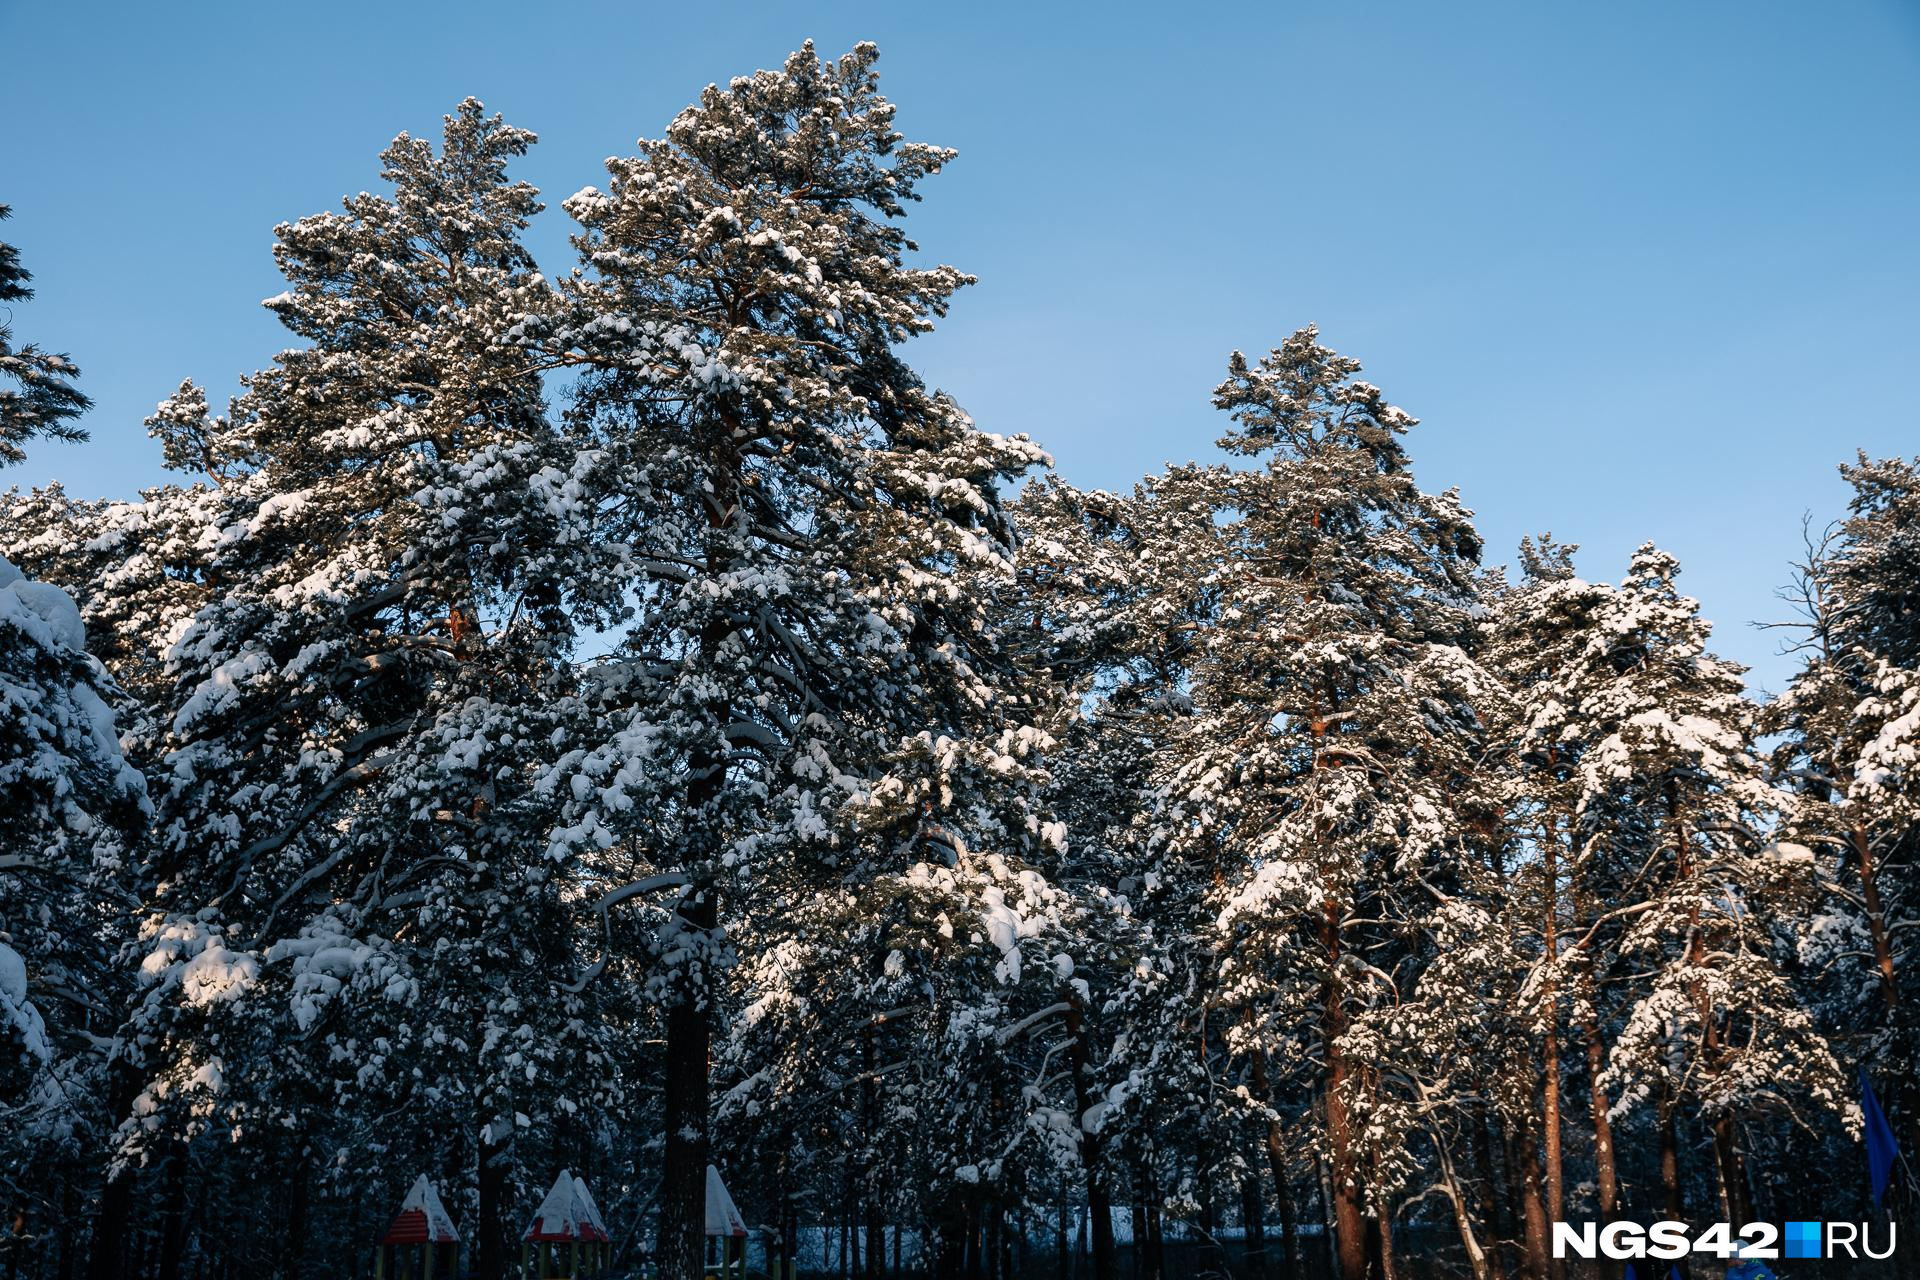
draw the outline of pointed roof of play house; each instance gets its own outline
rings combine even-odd
[[[458,1243],[459,1237],[453,1223],[428,1179],[423,1175],[419,1176],[404,1200],[400,1210],[378,1243],[386,1244]]]
[[[528,1242],[608,1241],[610,1237],[595,1203],[584,1181],[573,1176],[569,1170],[562,1169],[551,1189],[541,1203],[523,1237]]]
[[[710,1237],[719,1236],[744,1237],[748,1235],[748,1227],[733,1201],[716,1167],[709,1163],[706,1172],[706,1185],[705,1234]]]

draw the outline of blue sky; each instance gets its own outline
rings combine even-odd
[[[549,197],[533,243],[550,273],[570,265],[560,198],[602,179],[601,160],[660,130],[706,83],[774,64],[809,35],[828,53],[871,38],[906,134],[961,150],[909,221],[926,252],[981,276],[914,359],[989,429],[1038,436],[1073,483],[1119,488],[1167,461],[1209,456],[1222,423],[1207,402],[1231,348],[1261,351],[1309,320],[1422,423],[1409,442],[1427,488],[1460,487],[1498,561],[1530,530],[1581,543],[1585,575],[1617,578],[1636,543],[1653,538],[1683,558],[1686,585],[1718,623],[1717,646],[1776,689],[1790,667],[1748,622],[1776,616],[1803,514],[1839,515],[1845,494],[1834,467],[1853,453],[1920,453],[1920,163],[1920,5],[1910,0],[1713,4],[808,5],[736,1],[701,5],[527,4],[111,5],[2,1],[0,201],[16,207],[0,235],[21,247],[41,297],[15,310],[17,336],[74,354],[96,403],[88,446],[44,446],[0,482],[124,496],[165,476],[140,420],[185,375],[222,394],[284,343],[259,300],[277,292],[270,229],[377,183],[376,153],[396,132],[437,133],[440,114],[471,93],[544,139],[520,172]]]

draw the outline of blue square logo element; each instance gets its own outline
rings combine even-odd
[[[1822,1225],[1819,1221],[1789,1221],[1784,1224],[1784,1257],[1793,1259],[1821,1257]]]

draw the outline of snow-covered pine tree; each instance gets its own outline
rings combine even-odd
[[[568,487],[576,458],[547,421],[539,378],[505,333],[548,295],[518,235],[538,206],[534,190],[504,173],[533,140],[469,100],[447,119],[442,148],[403,134],[381,157],[393,196],[356,195],[341,210],[279,227],[275,255],[291,287],[266,303],[299,339],[217,419],[188,385],[151,420],[171,464],[203,475],[203,487],[100,513],[151,611],[166,616],[168,587],[185,579],[193,608],[163,639],[158,817],[141,878],[151,900],[143,1000],[121,1040],[144,1081],[126,1130],[128,1153],[207,1127],[284,1142],[291,1162],[373,1181],[384,1198],[406,1180],[379,1156],[430,1153],[478,1207],[482,1273],[501,1274],[512,1134],[551,1127],[617,1082],[582,994],[571,993],[575,883],[546,856],[547,804],[531,785],[574,692],[564,586],[586,541]],[[183,550],[154,535],[192,527],[182,505],[203,517],[199,539]],[[399,1130],[378,1118],[394,1108],[409,1118]]]
[[[85,629],[76,602],[59,586],[31,579],[0,557],[0,796],[0,1018],[0,1210],[9,1222],[25,1223],[30,1213],[38,1230],[52,1229],[55,1220],[25,1172],[37,1169],[42,1180],[75,1162],[98,1139],[99,1107],[109,1038],[127,985],[113,960],[125,941],[131,904],[124,880],[130,845],[144,825],[149,808],[142,776],[123,758],[112,705],[119,695],[99,662],[87,652]]]
[[[1295,1275],[1302,1264],[1293,1178],[1295,1116],[1308,1101],[1291,1090],[1294,1062],[1251,1024],[1248,1011],[1218,999],[1212,929],[1226,850],[1203,841],[1172,844],[1156,838],[1154,819],[1164,756],[1193,708],[1191,665],[1222,609],[1221,564],[1228,545],[1215,521],[1218,477],[1211,468],[1187,466],[1147,479],[1129,496],[1079,492],[1057,481],[1029,488],[1017,508],[1022,528],[1021,586],[1000,623],[1039,687],[1058,688],[1050,809],[1068,827],[1068,847],[1052,874],[1085,906],[1092,929],[1075,950],[1079,979],[1090,991],[1087,1070],[1100,1121],[1086,1162],[1095,1274],[1109,1274],[1111,1245],[1097,1234],[1112,1198],[1132,1201],[1136,1255],[1143,1275],[1163,1272],[1163,1217],[1177,1214],[1214,1239],[1226,1199],[1237,1198],[1251,1264],[1264,1265],[1267,1180],[1279,1215],[1284,1269]]]
[[[1498,584],[1483,631],[1481,661],[1501,681],[1501,694],[1487,703],[1490,742],[1503,793],[1491,894],[1482,898],[1501,964],[1494,983],[1498,996],[1488,1017],[1511,1030],[1501,1068],[1481,1086],[1504,1105],[1506,1123],[1519,1129],[1508,1150],[1518,1150],[1525,1264],[1533,1274],[1558,1273],[1563,1264],[1549,1255],[1548,1223],[1567,1220],[1563,1101],[1563,1055],[1576,1028],[1587,1062],[1595,1196],[1601,1218],[1609,1221],[1618,1210],[1618,1180],[1605,1090],[1592,1087],[1604,1065],[1605,1043],[1596,1011],[1596,939],[1611,942],[1619,931],[1593,925],[1594,904],[1629,886],[1602,879],[1610,864],[1594,866],[1590,845],[1576,838],[1574,815],[1580,799],[1579,766],[1594,739],[1594,721],[1583,701],[1597,656],[1595,618],[1612,601],[1613,587],[1581,581],[1573,571],[1573,547],[1523,538],[1520,581]]]
[[[809,866],[818,853],[797,849],[803,863],[772,855],[755,865],[756,893],[730,903],[724,921],[738,958],[723,1005],[729,1012],[716,1061],[722,1151],[744,1144],[781,1158],[745,1172],[764,1200],[785,1205],[783,1235],[792,1238],[801,1215],[840,1223],[853,1273],[878,1279],[886,1265],[886,1222],[919,1224],[924,1263],[943,1275],[969,1257],[997,1257],[1012,1248],[1016,1219],[1036,1185],[1053,1186],[1066,1151],[1064,1122],[1079,1111],[1057,1105],[1068,1075],[1044,1069],[1070,1057],[1055,1041],[1075,1009],[1072,976],[1088,931],[1080,908],[1032,865],[1058,866],[1061,838],[1058,825],[1035,830],[1035,815],[1048,812],[1046,776],[1034,766],[1051,742],[1022,725],[1001,726],[999,748],[985,755],[920,735],[907,754],[921,753],[940,800],[938,816],[904,822],[895,796],[879,794],[864,814],[856,804],[842,817],[847,866]],[[1003,565],[958,566],[952,580],[969,600],[1018,599]],[[1044,709],[1044,695],[1024,681],[1012,703],[1023,711]],[[996,621],[985,629],[997,648],[1006,642]]]
[[[1738,1126],[1761,1110],[1807,1102],[1833,1112],[1843,1109],[1845,1088],[1837,1064],[1784,970],[1795,896],[1807,889],[1805,864],[1779,856],[1768,835],[1783,798],[1765,779],[1752,745],[1753,709],[1743,696],[1741,669],[1706,650],[1710,627],[1675,586],[1675,558],[1649,544],[1636,551],[1627,579],[1594,618],[1585,681],[1569,708],[1592,736],[1578,767],[1577,830],[1627,891],[1609,913],[1626,922],[1616,944],[1635,969],[1628,1008],[1598,1086],[1613,1094],[1615,1115],[1651,1104],[1659,1127],[1667,1215],[1681,1217],[1678,1125],[1681,1106],[1689,1102],[1712,1137],[1721,1207],[1732,1222],[1751,1218]]]
[[[88,437],[73,421],[91,407],[91,400],[74,385],[80,371],[67,355],[44,351],[32,344],[14,348],[10,308],[0,320],[0,467],[23,460],[25,443],[37,438],[79,441]],[[32,299],[31,273],[22,266],[17,247],[0,241],[0,305]],[[11,207],[0,204],[0,221],[10,216]]]
[[[1854,489],[1849,518],[1814,542],[1790,596],[1800,608],[1802,666],[1783,695],[1763,709],[1762,727],[1785,736],[1772,757],[1776,774],[1795,796],[1786,831],[1794,843],[1817,851],[1822,906],[1803,946],[1810,968],[1824,976],[1820,992],[1826,1025],[1875,1076],[1907,1130],[1908,1144],[1920,1143],[1920,1097],[1912,1083],[1920,1057],[1910,985],[1910,946],[1904,942],[1914,918],[1920,845],[1920,465],[1901,459],[1871,460],[1863,457],[1840,470]]]
[[[1204,495],[1178,473],[1143,485],[1132,496],[1080,492],[1054,479],[1027,488],[1015,510],[1022,532],[1018,587],[997,610],[996,626],[1034,689],[1044,691],[1052,711],[1046,727],[1059,746],[1051,753],[1046,807],[1067,830],[1066,844],[1048,859],[1049,872],[1077,903],[1071,1022],[1061,1043],[1071,1056],[1067,1077],[1076,1094],[1060,1103],[1076,1141],[1061,1154],[1087,1206],[1093,1276],[1118,1275],[1111,1214],[1116,1198],[1133,1200],[1141,1268],[1155,1266],[1153,1223],[1161,1205],[1160,1188],[1181,1180],[1160,1166],[1200,1159],[1198,1147],[1231,1158],[1227,1143],[1197,1143],[1223,1115],[1205,1080],[1193,996],[1204,987],[1200,917],[1206,876],[1190,877],[1151,841],[1154,771],[1172,721],[1187,710],[1185,664],[1194,634],[1211,607],[1210,568],[1218,543]]]
[[[1414,423],[1306,327],[1254,364],[1236,353],[1214,402],[1236,420],[1222,447],[1261,465],[1213,472],[1212,508],[1223,517],[1229,545],[1216,579],[1222,611],[1193,666],[1195,713],[1186,722],[1164,784],[1163,838],[1172,846],[1216,845],[1224,882],[1218,893],[1219,1001],[1259,1026],[1260,1047],[1285,1054],[1290,1044],[1311,1036],[1321,1076],[1322,1134],[1331,1177],[1337,1269],[1343,1280],[1361,1280],[1368,1259],[1367,1221],[1396,1177],[1399,1141],[1383,1103],[1376,1064],[1353,1059],[1354,1029],[1418,979],[1402,925],[1428,909],[1424,878],[1452,879],[1444,867],[1457,841],[1452,793],[1474,764],[1480,729],[1471,703],[1483,678],[1463,648],[1474,628],[1478,538],[1454,495],[1426,495],[1414,483],[1400,438]]]
[[[21,1238],[58,1222],[54,1193],[71,1204],[95,1173],[110,1034],[127,985],[113,962],[128,938],[130,849],[150,814],[143,777],[123,756],[114,708],[122,695],[89,645],[88,631],[73,597],[55,582],[38,580],[0,556],[0,838],[0,1213],[10,1225],[9,1269],[18,1269]],[[11,312],[0,323],[0,467],[24,460],[26,443],[36,439],[84,440],[87,434],[72,422],[91,405],[73,382],[79,371],[66,356],[12,345]],[[0,306],[33,297],[16,247],[0,241]],[[9,493],[0,527],[27,501]],[[32,1187],[20,1175],[30,1168],[40,1172]]]
[[[926,823],[950,824],[969,807],[940,784],[956,757],[995,766],[1007,717],[982,666],[979,605],[954,578],[963,569],[1005,572],[1013,540],[996,488],[1044,458],[1029,442],[981,433],[947,396],[927,390],[894,348],[930,327],[968,277],[948,266],[910,266],[914,246],[894,221],[952,153],[902,139],[873,71],[878,50],[866,43],[834,62],[803,47],[780,68],[712,87],[635,155],[609,162],[610,186],[570,197],[581,258],[559,317],[523,324],[523,341],[553,361],[585,366],[575,418],[600,441],[605,469],[596,534],[621,549],[628,612],[604,672],[600,745],[564,755],[550,776],[573,809],[554,846],[588,854],[623,837],[645,840],[653,867],[675,887],[671,922],[659,932],[654,989],[666,1007],[665,1132],[659,1263],[669,1280],[700,1275],[704,1167],[709,1158],[708,1049],[727,951],[721,897],[753,905],[775,863],[840,877]],[[1039,839],[1034,830],[963,832],[973,846],[1011,855]]]

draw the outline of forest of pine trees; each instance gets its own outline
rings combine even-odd
[[[1658,546],[1580,577],[1572,548],[1542,534],[1494,569],[1460,498],[1415,481],[1418,423],[1306,326],[1258,356],[1222,353],[1218,464],[1175,466],[1120,493],[1075,490],[1029,438],[976,423],[908,359],[973,277],[923,258],[903,222],[953,153],[903,137],[866,45],[718,85],[566,203],[577,259],[549,278],[522,242],[540,197],[512,173],[535,136],[463,101],[436,142],[402,135],[380,156],[381,191],[274,229],[285,291],[266,303],[292,336],[221,410],[183,381],[146,421],[176,479],[128,501],[79,499],[58,486],[0,497],[0,1277],[354,1277],[415,1176],[436,1182],[483,1280],[518,1274],[520,1231],[558,1167],[578,1170],[600,1197],[623,1273],[701,1276],[705,1166],[717,1165],[771,1253],[838,1276],[1565,1280],[1552,1222],[1916,1217],[1903,1180],[1876,1211],[1862,1141],[1861,1080],[1871,1081],[1905,1151],[1920,1151],[1914,930],[1920,919],[1920,461],[1861,458],[1841,468],[1854,499],[1789,567],[1781,623],[1799,667],[1784,695],[1756,702]],[[0,465],[77,429],[87,402],[73,362],[0,333]],[[0,300],[28,296],[19,253],[0,245]]]

